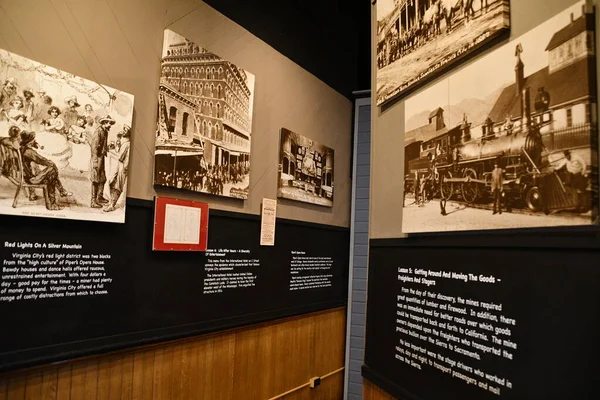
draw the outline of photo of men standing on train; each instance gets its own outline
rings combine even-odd
[[[596,223],[597,201],[597,106],[595,85],[594,16],[581,1],[519,38],[497,49],[455,74],[412,97],[405,102],[403,231],[409,233],[588,225]]]

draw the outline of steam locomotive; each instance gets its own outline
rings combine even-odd
[[[405,179],[405,193],[412,191],[416,177],[427,180],[429,190],[428,197],[437,197],[448,200],[452,198],[459,199],[469,204],[484,200],[491,194],[491,176],[495,162],[504,170],[503,197],[508,207],[512,204],[523,203],[532,211],[543,211],[547,213],[554,210],[582,210],[591,208],[591,196],[583,196],[574,188],[564,184],[563,179],[548,163],[540,130],[552,123],[552,113],[544,106],[532,118],[529,88],[524,88],[521,95],[521,118],[517,121],[507,120],[503,126],[494,128],[494,123],[488,119],[482,126],[482,136],[473,140],[471,136],[471,125],[465,116],[462,123],[425,142],[416,142],[406,147],[408,173]]]

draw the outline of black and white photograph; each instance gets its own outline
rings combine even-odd
[[[134,100],[133,95],[71,74],[4,50],[0,50],[0,173],[0,214],[124,223]]]
[[[156,136],[154,185],[247,200],[249,190],[251,136],[255,76],[171,30],[165,30],[159,87],[158,114]]]
[[[328,207],[333,207],[334,192],[334,150],[326,146],[320,144],[305,136],[282,127],[280,134],[280,145],[278,183],[278,197]]]
[[[403,232],[407,233],[588,225],[596,223],[598,175],[595,72],[596,68],[594,13],[580,1],[534,29],[494,51],[457,73],[407,100],[405,106]]]
[[[376,4],[377,9],[377,88],[376,102],[380,105],[407,92],[426,80],[435,76],[499,36],[508,32],[510,25],[510,0],[378,0]]]

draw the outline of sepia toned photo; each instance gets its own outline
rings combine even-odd
[[[158,114],[156,137],[154,183],[157,185],[247,200],[249,189],[251,135],[255,76],[170,30],[165,30],[159,87]]]
[[[594,14],[580,1],[560,14],[446,79],[409,99],[405,106],[405,122],[403,231],[407,233],[588,225],[596,223],[598,175],[597,142],[595,33]]]
[[[500,35],[508,32],[510,25],[510,9],[508,0],[378,0],[376,4],[377,10],[377,81],[376,102],[380,105],[412,89],[427,79],[433,77]]]
[[[0,49],[0,173],[0,213],[16,215],[124,223],[134,96]]]
[[[307,137],[282,127],[280,135],[280,145],[278,191],[278,197],[329,207],[333,207],[334,192],[334,150],[312,140]]]

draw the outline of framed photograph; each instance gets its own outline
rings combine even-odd
[[[510,0],[378,0],[376,4],[377,22],[377,80],[376,103],[381,105],[421,85],[503,34],[507,35],[510,28]]]
[[[298,133],[282,128],[280,134],[279,174],[278,179],[278,197],[329,207],[333,207],[334,191],[334,150],[318,143]]]
[[[597,102],[596,85],[595,22],[593,10],[580,1],[522,36],[499,48],[457,73],[407,100],[405,104],[405,141],[403,231],[407,233],[590,225],[596,223],[598,175],[597,144]]]
[[[0,161],[0,214],[124,223],[134,100],[133,95],[74,75],[0,49]]]
[[[164,36],[158,104],[158,116],[156,136],[154,181],[155,185],[247,200],[249,188],[251,138],[255,76],[170,30],[165,30]]]

